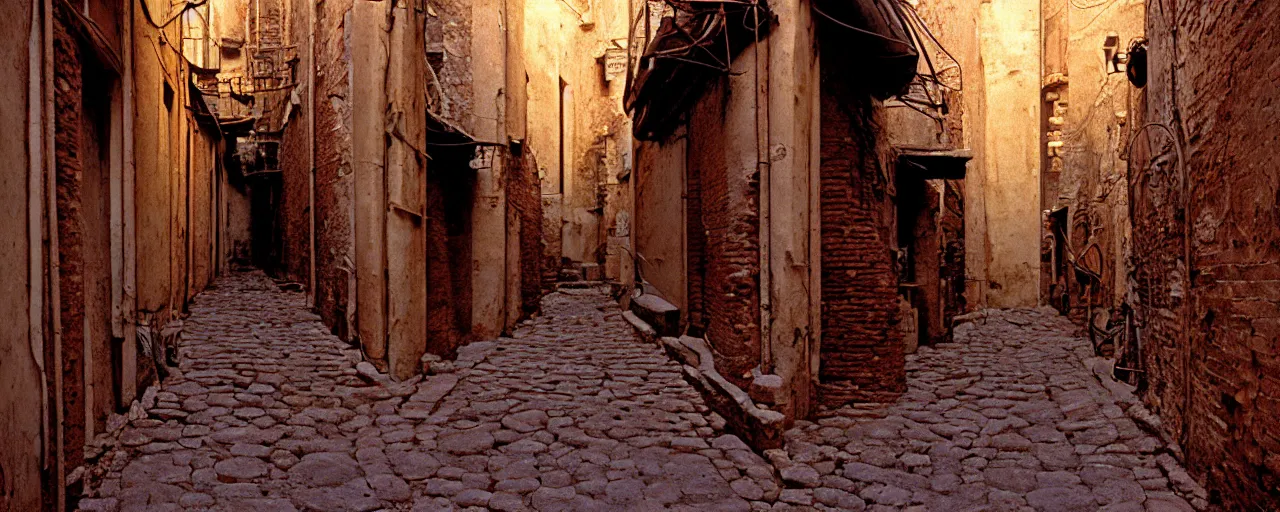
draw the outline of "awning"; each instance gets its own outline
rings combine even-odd
[[[916,78],[920,55],[917,37],[911,33],[902,7],[896,3],[900,0],[814,0],[811,5],[816,18],[820,21],[820,32],[823,39],[842,42],[841,46],[855,50],[838,53],[845,64],[837,70],[881,100],[906,93],[911,82]]]
[[[701,94],[706,83],[730,72],[729,63],[743,50],[765,36],[774,18],[764,0],[752,3],[739,1],[705,0],[669,0],[669,4],[677,8],[677,16],[663,18],[654,37],[639,60],[639,69],[623,100],[626,108],[634,114],[633,125],[635,137],[642,140],[659,140],[676,127],[682,114],[688,110]]]
[[[972,159],[972,152],[967,149],[939,150],[899,147],[894,149],[897,154],[897,173],[901,176],[908,176],[923,179],[944,179],[957,180],[965,178],[968,161]]]
[[[489,148],[506,147],[506,144],[495,142],[478,140],[461,127],[429,110],[425,110],[426,118],[426,152],[428,157],[434,160],[448,160],[468,162],[478,157],[477,148]],[[492,158],[492,152],[488,152],[489,158]]]

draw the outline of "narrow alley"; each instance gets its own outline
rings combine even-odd
[[[271,511],[759,511],[1280,512],[1280,174],[1276,168],[1280,0],[0,0],[0,126],[0,316],[0,512]]]
[[[926,348],[909,360],[908,392],[889,407],[844,407],[787,431],[785,450],[767,450],[768,462],[731,433],[659,349],[636,338],[604,288],[565,288],[542,299],[544,315],[522,324],[511,337],[466,345],[452,363],[427,356],[428,376],[395,383],[357,369],[360,353],[326,332],[301,293],[284,291],[258,271],[230,273],[194,301],[179,351],[181,363],[159,393],[144,398],[147,415],[133,418],[120,436],[123,448],[102,457],[82,511],[180,510],[694,510],[873,510],[923,506],[925,510],[1020,510],[1193,511],[1172,489],[1203,500],[1202,492],[1164,451],[1164,444],[1139,428],[1121,409],[1135,404],[1106,390],[1084,363],[1092,353],[1070,323],[1039,310],[985,312],[957,332],[957,342]]]
[[[733,489],[778,490],[768,464],[739,440],[716,429],[702,400],[658,348],[637,342],[607,294],[599,289],[568,289],[544,298],[544,315],[519,328],[513,337],[467,345],[453,362],[430,361],[432,375],[399,383],[364,381],[356,369],[359,353],[327,332],[299,293],[283,291],[258,271],[227,275],[193,303],[180,350],[182,364],[158,394],[144,399],[149,415],[132,420],[121,436],[124,449],[101,458],[101,482],[80,505],[83,510],[375,510],[379,509],[450,510],[628,510],[632,509],[749,510],[749,504]]]

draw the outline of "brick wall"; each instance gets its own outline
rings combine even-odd
[[[82,157],[81,137],[82,115],[82,55],[77,40],[69,31],[68,13],[62,8],[55,8],[54,39],[54,72],[56,188],[58,271],[58,298],[60,308],[62,359],[53,363],[62,373],[62,402],[52,405],[63,409],[63,442],[66,447],[62,454],[66,468],[74,468],[83,461],[82,447],[85,441],[84,387],[85,309],[85,262],[83,252],[85,237],[83,226],[81,195]]]
[[[349,71],[349,43],[350,29],[346,24],[353,0],[325,1],[317,5],[315,57],[318,66],[316,75],[315,148],[316,181],[315,185],[316,261],[316,307],[325,324],[343,339],[350,340],[353,326],[349,324],[349,302],[353,301],[349,281],[353,279],[354,253],[352,242],[354,227],[351,140],[351,118]]]
[[[507,170],[508,184],[507,200],[517,216],[521,227],[520,236],[521,298],[522,305],[519,317],[524,318],[539,311],[542,294],[542,271],[544,248],[542,237],[543,220],[541,194],[541,186],[532,152],[525,151],[520,159],[513,157],[509,159],[511,167]]]
[[[561,203],[561,195],[546,195],[541,197],[542,209],[547,214],[543,217],[541,229],[544,237],[543,241],[544,251],[542,257],[543,274],[542,279],[543,287],[549,289],[554,287],[562,267],[562,218],[560,214],[563,210]]]
[[[723,168],[712,172],[711,167],[721,168],[725,165],[723,154],[725,150],[723,137],[714,135],[721,129],[724,121],[724,90],[718,85],[710,88],[690,118],[688,131],[690,135],[685,170],[685,197],[687,296],[687,324],[691,333],[697,336],[705,335],[708,325],[706,306],[706,281],[708,269],[707,256],[708,237],[706,219],[709,207],[703,199],[703,184],[706,177],[724,175]]]
[[[687,324],[690,334],[694,336],[703,336],[707,327],[704,299],[706,264],[706,233],[703,221],[702,176],[700,167],[690,165],[685,167],[686,241],[687,294]],[[707,138],[704,140],[690,140],[691,153],[702,154],[710,141],[719,139]],[[701,130],[706,130],[706,126],[697,126]]]
[[[295,45],[298,61],[294,63],[294,78],[300,83],[291,91],[286,91],[280,106],[281,110],[290,99],[288,94],[295,91],[302,104],[290,110],[290,117],[282,120],[285,124],[280,147],[281,181],[281,194],[278,217],[282,249],[278,270],[286,280],[309,284],[310,274],[310,184],[309,151],[312,135],[308,129],[308,118],[314,115],[314,105],[307,104],[308,92],[305,83],[309,68],[313,65],[308,36],[312,28],[305,2],[311,0],[292,0],[287,21],[290,26],[289,34],[292,40],[288,43]],[[269,101],[264,97],[258,101]]]
[[[840,87],[847,81],[828,73],[825,64],[821,97],[821,178],[822,330],[818,399],[829,406],[855,400],[886,400],[905,390],[905,377],[902,334],[898,327],[897,276],[891,256],[893,207],[889,193],[892,180],[882,155],[884,143],[876,122],[877,108],[869,96]]]
[[[1176,0],[1150,6],[1146,30],[1151,41],[1146,120],[1170,126],[1181,139],[1190,194],[1183,193],[1168,136],[1160,130],[1148,130],[1135,149],[1130,177],[1133,208],[1135,269],[1143,330],[1144,399],[1161,417],[1170,434],[1182,444],[1189,470],[1206,480],[1212,497],[1233,510],[1280,510],[1280,326],[1280,175],[1275,172],[1274,157],[1280,149],[1280,137],[1274,129],[1274,112],[1280,105],[1274,84],[1280,79],[1280,46],[1275,45],[1280,25],[1280,3],[1263,0],[1224,2],[1211,0]],[[1190,223],[1190,265],[1184,261],[1184,219]],[[1188,291],[1182,279],[1188,266],[1192,283]]]
[[[447,358],[453,357],[471,327],[470,261],[471,227],[470,214],[474,191],[474,173],[470,172],[465,159],[450,158],[447,154],[437,154],[429,164],[426,202],[427,212],[427,307],[427,352]]]
[[[701,221],[701,226],[689,225],[689,234],[704,233],[702,267],[690,264],[689,276],[701,271],[697,278],[702,286],[700,306],[705,313],[706,338],[717,355],[716,365],[721,374],[738,385],[744,386],[751,369],[758,365],[760,356],[759,299],[759,243],[758,176],[755,169],[730,169],[726,162],[727,142],[723,134],[726,94],[723,80],[711,84],[691,112],[688,131],[687,173],[698,175],[700,212],[689,211],[689,222]],[[691,261],[696,257],[691,251],[689,257]]]

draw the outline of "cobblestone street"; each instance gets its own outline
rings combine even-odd
[[[281,291],[259,272],[228,275],[195,301],[183,335],[181,367],[147,403],[148,416],[135,418],[120,436],[124,449],[107,453],[82,510],[749,510],[753,509],[922,510],[1191,510],[1171,489],[1200,493],[1160,444],[1129,419],[1112,392],[1098,383],[1081,359],[1089,354],[1087,341],[1064,334],[1074,330],[1065,320],[1037,311],[993,312],[958,329],[956,344],[924,349],[908,359],[910,391],[892,406],[846,408],[788,431],[786,449],[766,452],[767,461],[721,430],[722,422],[681,377],[680,368],[654,347],[637,341],[603,289],[567,289],[544,298],[543,315],[519,327],[513,337],[464,346],[455,362],[434,362],[432,377],[382,385],[355,369],[360,353],[329,334],[306,308],[302,293]]]
[[[147,418],[134,420],[121,437],[127,449],[104,456],[109,471],[93,498],[81,502],[83,510],[443,510],[472,508],[476,510],[749,510],[751,504],[739,494],[758,499],[778,492],[771,466],[734,436],[717,433],[698,394],[682,380],[679,369],[655,347],[637,342],[606,294],[597,290],[568,290],[544,298],[544,315],[517,330],[515,338],[472,344],[462,349],[456,363],[436,363],[438,374],[421,381],[384,386],[366,384],[354,369],[360,354],[327,333],[314,315],[306,312],[303,294],[282,292],[257,272],[230,275],[196,300],[184,334],[181,372],[166,382]]]
[[[1093,355],[1088,340],[1070,335],[1077,328],[1048,309],[980,312],[977,319],[956,329],[956,343],[922,348],[907,360],[909,390],[897,403],[886,407],[846,407],[814,423],[805,422],[787,433],[786,454],[771,454],[788,486],[805,489],[783,491],[782,500],[802,505],[823,504],[839,508],[869,506],[874,510],[914,510],[1190,511],[1190,504],[1171,491],[1170,480],[1183,494],[1204,496],[1202,491],[1169,454],[1161,452],[1164,443],[1143,431],[1122,409],[1137,402],[1120,389],[1119,399],[1086,369],[1085,361]]]

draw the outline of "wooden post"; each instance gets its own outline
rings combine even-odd
[[[813,140],[819,136],[813,121],[820,114],[817,105],[818,70],[814,24],[807,0],[774,5],[779,22],[760,51],[767,51],[767,110],[768,170],[761,176],[768,194],[762,194],[762,238],[767,236],[768,250],[762,250],[761,273],[769,275],[768,286],[760,292],[769,295],[768,306],[761,320],[766,339],[762,340],[762,350],[769,351],[772,372],[782,378],[788,403],[780,404],[789,418],[807,417],[813,388],[810,352],[816,351],[811,294],[821,284],[810,281],[816,262],[812,260],[812,245],[821,242],[810,238],[814,231],[811,221],[812,193],[811,180],[817,180],[819,158]]]
[[[507,206],[503,175],[506,170],[505,152],[498,148],[485,148],[493,157],[485,159],[488,166],[477,170],[472,235],[472,334],[478,338],[492,338],[501,334],[506,324],[507,257],[506,218]],[[506,142],[506,102],[505,97],[507,40],[504,32],[505,0],[475,0],[473,7],[472,61],[473,65],[474,114],[478,122],[474,132],[478,138],[487,141]]]
[[[387,350],[386,304],[387,281],[386,248],[386,211],[384,117],[386,102],[384,88],[387,70],[388,31],[386,27],[388,2],[356,0],[350,13],[352,30],[351,43],[352,89],[352,146],[355,194],[354,199],[357,332],[366,357],[377,366],[385,370]]]
[[[387,156],[386,183],[387,187],[386,218],[388,362],[391,375],[396,379],[407,379],[418,372],[421,357],[426,349],[427,291],[425,212],[426,183],[425,126],[426,96],[425,92],[422,24],[416,0],[403,0],[394,4],[388,56],[386,91],[389,106],[386,139],[390,141]]]

